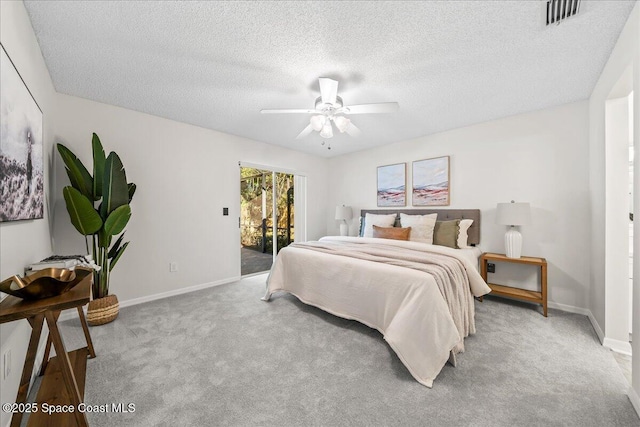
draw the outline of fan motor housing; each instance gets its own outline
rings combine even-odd
[[[336,100],[334,104],[326,104],[322,102],[322,97],[318,97],[315,102],[315,109],[321,111],[329,110],[331,109],[335,110],[340,108],[343,107],[343,101],[341,97],[337,96],[336,95]]]

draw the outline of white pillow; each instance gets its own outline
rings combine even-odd
[[[393,227],[397,216],[397,214],[376,214],[366,213],[364,221],[364,228],[363,237],[373,237],[373,225],[381,227]]]
[[[459,223],[459,233],[457,242],[459,248],[469,248],[468,241],[468,230],[474,221],[470,219],[462,219]]]
[[[408,215],[401,212],[400,217],[401,227],[405,228],[407,227],[411,227],[411,231],[409,239],[411,241],[433,244],[433,236],[437,218],[437,213],[425,215]]]

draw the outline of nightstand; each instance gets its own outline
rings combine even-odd
[[[492,290],[491,295],[507,297],[531,302],[541,304],[543,308],[543,314],[547,318],[547,263],[544,258],[532,257],[511,258],[507,257],[503,254],[489,253],[484,253],[480,258],[480,262],[481,276]],[[503,262],[532,265],[540,267],[541,274],[540,278],[541,292],[527,290],[518,288],[488,283],[487,280],[487,263],[490,261]]]

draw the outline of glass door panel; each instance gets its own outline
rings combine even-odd
[[[271,242],[273,235],[273,171],[244,167],[240,167],[241,213],[240,218],[241,256],[241,274],[246,275],[270,270],[273,260],[273,251]]]
[[[293,242],[295,237],[294,228],[294,176],[291,174],[279,173],[275,173],[277,203],[276,204],[277,221],[276,234],[276,254],[282,248],[287,246]]]

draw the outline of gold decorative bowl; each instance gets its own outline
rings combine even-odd
[[[24,299],[33,300],[45,298],[59,295],[69,290],[79,282],[76,280],[76,272],[68,269],[54,268],[47,268],[36,272],[23,278],[15,275],[5,280],[0,283],[0,291]]]

